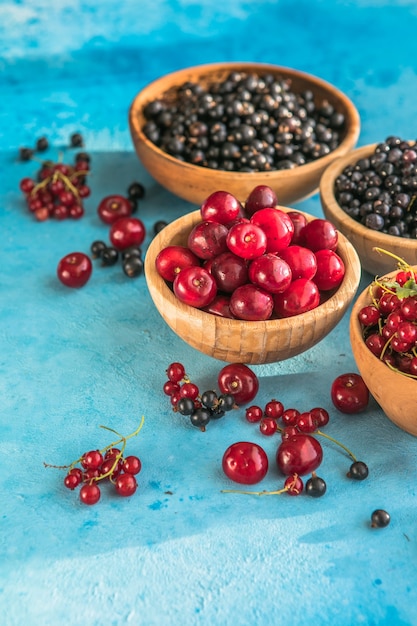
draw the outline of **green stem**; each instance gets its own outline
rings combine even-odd
[[[352,459],[356,463],[357,459],[353,453],[345,446],[340,442],[334,438],[319,430],[312,434],[316,434],[324,437],[339,446],[346,451],[346,452]]]

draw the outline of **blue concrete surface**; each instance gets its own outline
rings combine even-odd
[[[243,60],[276,63],[311,72],[336,84],[354,100],[363,119],[359,145],[382,140],[391,133],[416,138],[415,101],[417,90],[417,12],[414,0],[301,0],[231,0],[221,3],[185,0],[27,1],[0,2],[0,218],[1,222],[0,323],[1,472],[0,609],[4,626],[205,625],[237,626],[303,624],[415,626],[417,622],[417,514],[416,473],[417,439],[395,427],[372,400],[368,412],[351,418],[332,409],[328,390],[335,375],[356,369],[348,340],[348,315],[321,344],[287,362],[254,367],[260,379],[259,404],[278,396],[284,404],[305,410],[321,404],[332,413],[327,432],[345,443],[370,467],[369,480],[355,484],[344,478],[350,460],[335,446],[324,443],[325,457],[320,471],[329,486],[324,499],[243,496],[220,493],[231,486],[220,470],[223,451],[233,442],[245,438],[260,443],[273,459],[278,439],[264,437],[237,412],[200,433],[174,414],[161,390],[169,362],[180,359],[201,388],[214,386],[222,363],[198,353],[174,335],[155,310],[143,279],[128,280],[119,268],[95,268],[90,282],[81,290],[66,290],[55,278],[55,268],[61,256],[76,249],[88,252],[91,241],[108,233],[95,212],[99,200],[108,193],[124,193],[131,180],[140,179],[148,190],[139,212],[150,233],[155,219],[171,220],[195,207],[173,197],[151,180],[134,155],[126,115],[135,93],[151,79],[188,65],[216,61]],[[18,148],[46,133],[52,145],[46,156],[56,158],[73,132],[82,131],[93,160],[92,193],[81,221],[35,223],[26,210],[17,184],[37,169],[35,164],[17,162]],[[88,449],[110,443],[101,423],[127,434],[136,428],[142,414],[146,424],[128,449],[141,457],[143,467],[136,496],[122,500],[106,489],[95,507],[85,507],[62,484],[63,473],[43,466],[43,462],[67,464]],[[375,508],[387,508],[393,521],[385,530],[371,530],[368,519]],[[283,483],[272,465],[260,489],[274,490]],[[322,215],[318,195],[297,206],[318,216]],[[364,273],[361,288],[372,278]]]

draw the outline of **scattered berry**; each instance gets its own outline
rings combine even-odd
[[[382,509],[377,509],[372,512],[371,518],[371,528],[382,528],[388,526],[391,520],[390,516],[388,512]]]
[[[85,285],[90,278],[92,271],[92,264],[90,259],[86,254],[79,252],[74,252],[67,255],[60,260],[57,269],[57,275],[59,280],[68,287],[75,288],[79,288]]]

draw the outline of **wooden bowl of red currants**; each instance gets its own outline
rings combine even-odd
[[[417,277],[417,264],[409,268],[414,272],[414,284],[410,283],[404,286],[404,279],[408,280],[403,269],[389,273],[370,285],[358,296],[352,309],[350,320],[350,338],[353,354],[359,371],[371,394],[389,419],[400,428],[417,437],[417,357],[415,356],[417,347],[417,289],[415,281]],[[381,287],[387,280],[389,284],[387,289]]]
[[[192,347],[212,357],[231,363],[260,364],[285,360],[306,351],[325,337],[340,321],[357,291],[361,271],[359,259],[351,243],[326,220],[268,202],[258,202],[267,189],[274,196],[272,189],[261,185],[254,188],[243,205],[230,192],[219,191],[209,195],[198,210],[181,217],[162,229],[151,242],[145,257],[145,274],[150,294],[159,313],[174,332]]]
[[[320,196],[324,215],[348,238],[358,253],[363,269],[373,275],[384,275],[392,269],[392,258],[379,252],[380,247],[412,264],[417,263],[417,175],[417,148],[414,142],[405,141],[393,136],[380,143],[370,144],[352,151],[348,154],[335,160],[325,171],[320,181]]]
[[[128,115],[133,143],[140,161],[157,182],[177,196],[198,205],[212,192],[224,188],[243,201],[256,184],[266,184],[278,192],[280,205],[291,205],[317,191],[321,174],[331,162],[354,148],[360,132],[360,119],[356,108],[350,99],[336,87],[317,77],[294,69],[267,64],[230,62],[210,64],[186,68],[164,76],[144,87],[133,100]]]

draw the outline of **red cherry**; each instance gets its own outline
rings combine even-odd
[[[120,195],[114,194],[104,197],[99,204],[97,210],[98,215],[103,222],[109,225],[114,224],[119,218],[131,216],[132,211],[132,205],[126,197]]]
[[[211,273],[216,281],[217,287],[220,291],[227,293],[231,293],[240,286],[245,285],[248,281],[248,270],[246,261],[232,252],[228,251],[215,257],[211,262]]]
[[[243,216],[243,207],[236,197],[225,191],[216,191],[206,198],[200,207],[200,211],[203,221],[210,221],[228,225],[236,219]]]
[[[250,193],[245,202],[245,215],[250,218],[255,212],[261,209],[276,206],[278,202],[275,191],[270,187],[266,185],[257,185]]]
[[[304,214],[297,211],[290,211],[286,214],[290,217],[294,227],[294,231],[291,243],[294,245],[306,246],[305,245],[303,234],[303,229],[307,223],[307,219]]]
[[[205,312],[223,317],[225,318],[234,319],[234,316],[230,310],[230,297],[227,295],[217,294],[210,304],[202,308]]]
[[[345,267],[343,261],[338,254],[332,250],[323,249],[316,252],[317,270],[314,276],[314,281],[317,285],[320,291],[328,291],[332,289],[336,289],[341,283],[345,274]]]
[[[226,239],[229,231],[225,225],[216,222],[202,221],[195,225],[189,234],[187,244],[189,249],[199,258],[205,260],[212,258],[226,251],[227,250]]]
[[[82,503],[89,505],[93,505],[99,501],[101,494],[100,489],[98,485],[94,483],[90,484],[86,484],[81,487],[80,492],[80,499]]]
[[[124,250],[130,247],[139,246],[144,242],[146,231],[144,224],[140,219],[132,217],[122,217],[112,224],[109,235],[110,241],[115,248],[120,251]]]
[[[320,302],[320,293],[318,287],[312,280],[301,278],[293,281],[287,289],[283,293],[274,295],[274,310],[279,317],[288,317],[301,314],[316,308]]]
[[[222,459],[222,469],[227,477],[237,483],[250,485],[258,483],[266,476],[268,469],[268,458],[262,447],[255,443],[247,442],[236,442],[227,448]]]
[[[363,410],[367,407],[369,400],[369,391],[365,383],[360,375],[356,373],[345,373],[337,377],[333,382],[331,388],[331,398],[334,405],[339,411],[348,414],[354,414]]]
[[[381,316],[380,312],[376,306],[372,305],[368,305],[359,310],[358,317],[359,321],[362,325],[367,327],[376,325]]]
[[[272,253],[266,253],[251,262],[249,266],[249,280],[255,285],[267,291],[272,294],[277,293],[281,293],[286,290],[290,284],[293,277],[291,269],[286,261]]]
[[[201,263],[199,259],[191,250],[184,246],[172,245],[161,250],[158,254],[155,261],[157,271],[166,281],[173,282],[177,274],[186,267],[197,266]]]
[[[92,263],[90,259],[86,254],[79,252],[74,252],[67,255],[60,260],[57,269],[57,275],[60,281],[65,285],[72,288],[79,288],[85,285],[88,281],[92,272]]]
[[[244,259],[253,259],[264,254],[267,248],[267,238],[264,230],[255,224],[248,222],[240,222],[233,225],[228,232],[227,238],[226,240],[227,246],[231,252]]]
[[[225,366],[221,369],[218,375],[218,386],[222,394],[230,393],[234,398],[237,405],[246,404],[252,401],[255,397],[259,388],[259,381],[255,373],[247,366],[241,363],[233,363]]]
[[[277,466],[284,475],[289,475],[294,474],[303,475],[308,474],[316,470],[322,462],[323,452],[321,445],[318,440],[309,434],[299,433],[299,434],[291,436],[282,441],[279,446],[276,455]]]
[[[266,251],[272,253],[278,253],[288,247],[291,242],[294,231],[294,226],[292,221],[284,211],[274,208],[264,208],[253,214],[250,220],[252,224],[256,225],[264,231],[267,241]]]
[[[280,258],[284,260],[289,266],[291,270],[293,280],[300,278],[312,279],[316,273],[317,269],[317,264],[316,255],[309,249],[303,246],[292,244],[279,253]]]
[[[338,234],[336,229],[332,223],[325,219],[316,218],[306,224],[302,232],[306,247],[315,252],[321,249],[327,249],[336,250],[338,242]]]
[[[176,277],[173,283],[173,291],[177,298],[182,302],[190,306],[197,308],[201,308],[207,306],[213,300],[217,293],[217,289],[215,281],[211,274],[201,267],[192,266],[183,269]]]
[[[271,317],[274,307],[274,300],[272,295],[267,291],[252,284],[246,284],[237,288],[231,295],[229,304],[231,313],[237,318],[242,320],[253,321],[266,320]]]
[[[119,475],[116,480],[115,485],[116,490],[118,494],[124,497],[128,497],[132,495],[136,492],[137,488],[137,482],[134,475],[129,473],[125,473]]]

